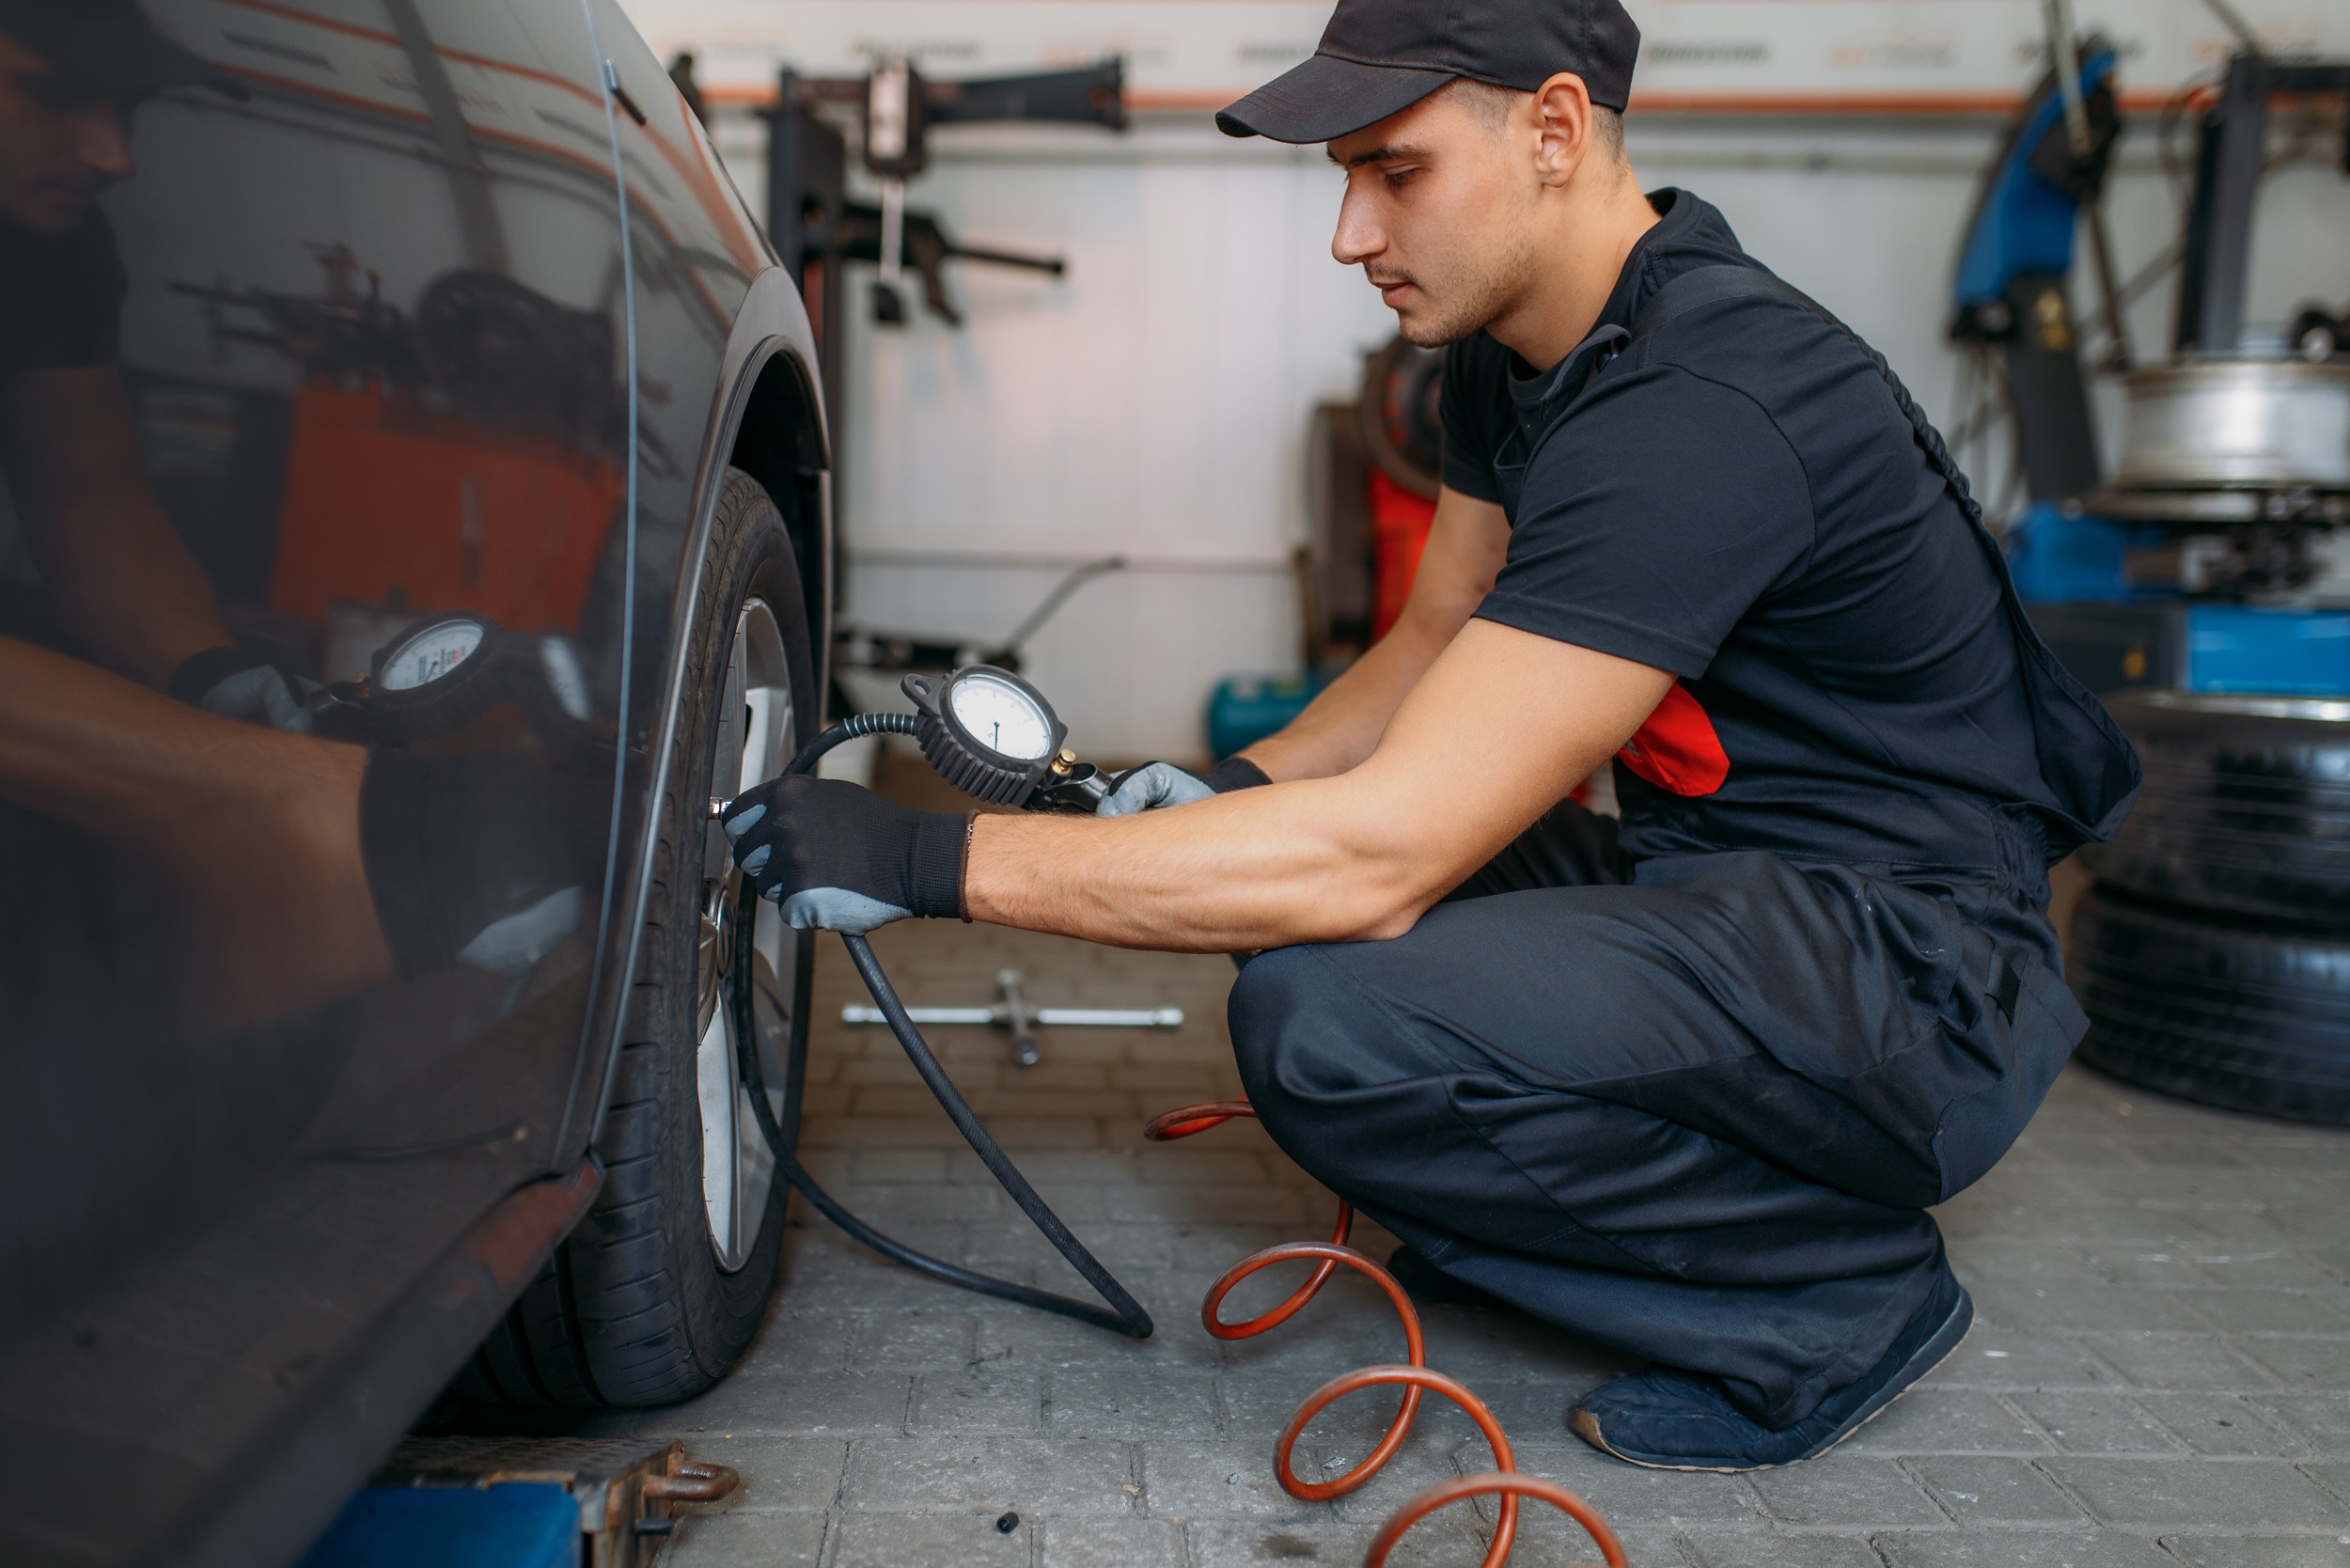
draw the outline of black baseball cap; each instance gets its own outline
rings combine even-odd
[[[1593,103],[1619,111],[1626,108],[1640,32],[1619,0],[1340,0],[1313,57],[1216,114],[1216,124],[1230,136],[1260,135],[1292,144],[1324,142],[1349,134],[1402,110],[1460,77],[1527,92],[1561,71],[1582,76]]]
[[[0,31],[79,82],[131,95],[142,95],[172,86],[201,84],[236,91],[231,79],[155,28],[133,0],[0,0]]]

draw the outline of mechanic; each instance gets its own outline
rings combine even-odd
[[[1340,0],[1315,57],[1221,114],[1226,132],[1323,144],[1345,182],[1332,253],[1365,272],[1413,342],[1446,345],[1444,491],[1402,623],[1286,729],[1197,779],[1161,763],[1127,777],[1096,819],[914,813],[843,783],[792,777],[739,800],[728,823],[743,863],[798,923],[854,929],[908,914],[973,918],[1147,949],[1251,951],[1229,1011],[1242,1075],[1265,1129],[1302,1167],[1405,1241],[1395,1268],[1422,1295],[1494,1298],[1650,1359],[1574,1404],[1572,1430],[1640,1466],[1735,1471],[1801,1461],[1829,1450],[1952,1352],[1973,1316],[1928,1209],[1981,1177],[2024,1127],[2083,1029],[2045,912],[2049,864],[2120,824],[2139,777],[2128,742],[2029,629],[1963,478],[1877,355],[1743,252],[1720,213],[1686,191],[1640,192],[1621,140],[1638,33],[1616,0]],[[1613,756],[1621,825],[1563,798]]]
[[[132,122],[138,105],[164,88],[199,85],[242,97],[234,83],[157,30],[132,0],[0,0],[0,475],[41,584],[43,614],[0,618],[0,1011],[16,1020],[79,1001],[58,979],[127,940],[121,911],[89,907],[93,888],[124,880],[168,911],[172,1003],[196,1034],[228,1034],[299,1014],[395,977],[457,964],[509,969],[532,961],[562,934],[546,927],[549,894],[599,874],[604,797],[507,758],[434,759],[311,738],[293,678],[235,639],[199,567],[165,516],[145,475],[117,353],[127,275],[100,195],[135,173]]]

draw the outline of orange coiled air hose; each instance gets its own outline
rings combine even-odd
[[[1514,1543],[1520,1495],[1548,1502],[1573,1516],[1601,1548],[1608,1568],[1626,1568],[1626,1559],[1611,1529],[1595,1511],[1565,1487],[1516,1473],[1508,1438],[1487,1406],[1465,1385],[1425,1366],[1424,1340],[1417,1312],[1400,1283],[1379,1262],[1347,1245],[1355,1211],[1341,1200],[1331,1242],[1285,1243],[1250,1254],[1214,1283],[1201,1306],[1202,1325],[1215,1339],[1234,1341],[1254,1337],[1284,1323],[1312,1299],[1341,1264],[1365,1274],[1382,1288],[1400,1316],[1405,1332],[1408,1364],[1368,1367],[1342,1375],[1319,1388],[1293,1414],[1276,1444],[1277,1477],[1285,1491],[1302,1500],[1320,1501],[1344,1495],[1364,1484],[1400,1450],[1425,1391],[1434,1390],[1461,1407],[1479,1427],[1495,1455],[1496,1470],[1439,1483],[1411,1499],[1390,1518],[1368,1548],[1363,1568],[1381,1568],[1393,1547],[1421,1518],[1456,1501],[1488,1494],[1500,1497],[1496,1529],[1480,1568],[1502,1568]],[[1314,1417],[1349,1393],[1379,1385],[1402,1386],[1403,1396],[1380,1442],[1368,1456],[1335,1480],[1309,1483],[1297,1476],[1291,1462],[1295,1444]],[[1307,1281],[1276,1307],[1237,1324],[1222,1321],[1219,1309],[1227,1294],[1248,1276],[1277,1262],[1318,1259],[1318,1265]],[[1237,1117],[1256,1116],[1246,1099],[1182,1106],[1152,1119],[1143,1130],[1146,1140],[1164,1141],[1188,1137]]]

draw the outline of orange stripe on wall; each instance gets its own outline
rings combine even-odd
[[[2027,97],[2017,92],[1787,93],[1675,92],[1634,93],[1630,107],[1634,113],[1750,115],[1969,116],[2012,114],[2022,107]],[[1225,90],[1188,89],[1130,89],[1125,96],[1129,108],[1140,111],[1217,111],[1242,95]],[[769,109],[776,101],[775,86],[728,84],[704,86],[703,97],[713,103]],[[2154,113],[2165,108],[2174,98],[2170,92],[2139,91],[2121,94],[2123,109],[2129,113]]]

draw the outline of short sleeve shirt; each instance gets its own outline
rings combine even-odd
[[[2033,808],[2050,806],[2019,670],[2017,634],[1992,553],[1924,450],[1881,372],[1856,339],[1795,299],[1742,296],[1673,316],[1598,365],[1586,353],[1540,373],[1482,333],[1449,349],[1442,395],[1447,485],[1504,506],[1512,531],[1505,563],[1478,617],[1666,670],[1677,683],[1616,761],[1624,850],[1637,857],[1761,849],[1797,858],[1875,865],[1918,875],[2004,878],[2025,873]],[[1699,268],[1754,263],[1716,210],[1683,191],[1653,195],[1660,218],[1629,256],[1600,322],[1630,330],[1643,304],[1675,276]]]
[[[0,376],[26,370],[78,368],[111,363],[118,355],[119,312],[128,287],[113,230],[102,211],[94,210],[80,227],[63,235],[39,235],[0,217]]]

